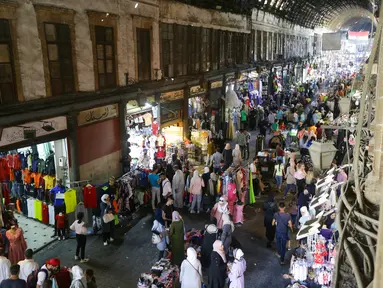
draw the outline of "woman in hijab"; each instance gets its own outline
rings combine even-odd
[[[197,170],[193,171],[193,176],[190,182],[190,189],[189,187],[190,192],[193,196],[193,198],[190,213],[195,213],[194,209],[197,204],[197,214],[201,213],[200,212],[202,197],[202,188],[204,187],[204,183],[202,179],[200,178]]]
[[[156,245],[159,252],[158,260],[162,259],[163,258],[166,247],[166,237],[165,222],[163,218],[163,213],[161,209],[159,207],[159,203],[158,206],[155,211],[155,213],[154,220],[152,228],[152,233],[158,234],[161,238],[161,242],[157,243]]]
[[[272,223],[274,218],[274,214],[278,211],[278,207],[276,202],[275,201],[274,193],[270,191],[268,195],[268,200],[264,202],[264,225],[266,229],[267,247],[267,248],[271,248],[271,244],[274,240],[276,232],[276,226],[273,226]]]
[[[235,166],[236,167],[241,165],[242,161],[241,151],[240,148],[239,144],[236,144],[235,148],[232,153],[233,157],[233,163]]]
[[[300,226],[303,226],[307,221],[311,220],[311,217],[306,206],[304,206],[300,208],[300,210],[301,216],[299,220]]]
[[[226,272],[227,266],[227,262],[225,253],[223,245],[221,241],[220,240],[216,240],[213,245],[213,251],[211,255],[211,264],[209,268],[209,288],[224,288],[225,286],[225,280],[227,276]]]
[[[184,174],[181,170],[181,169],[182,168],[177,165],[174,166],[175,174],[172,181],[172,189],[174,201],[174,207],[177,208],[183,208],[183,197],[185,186],[185,178]]]
[[[170,236],[172,251],[172,264],[180,266],[184,258],[184,239],[185,231],[184,224],[180,215],[176,210],[172,214],[172,223],[170,227]]]
[[[187,258],[182,262],[180,270],[180,278],[181,288],[192,288],[201,287],[202,280],[202,269],[200,261],[197,258],[197,253],[194,248],[190,247],[187,250]]]
[[[242,250],[240,249],[235,249],[233,255],[234,253],[234,261],[230,270],[229,276],[230,282],[229,288],[243,288],[245,287],[244,282],[244,274],[246,270],[246,262],[244,258],[243,259],[244,254]]]
[[[211,255],[213,247],[214,242],[217,238],[218,229],[215,224],[208,224],[206,225],[205,226],[205,231],[201,247],[201,256],[202,266],[207,269],[210,265]]]
[[[102,217],[106,214],[113,214],[113,209],[112,205],[110,201],[110,198],[108,194],[104,194],[101,198],[100,208],[101,212],[102,225],[103,237],[104,246],[107,246],[109,241],[109,243],[114,241],[113,236],[114,238],[114,222],[113,220],[107,223],[104,221],[104,217]]]
[[[209,167],[205,167],[204,169],[204,173],[202,175],[202,179],[204,183],[203,194],[202,200],[203,202],[203,210],[209,212],[212,207],[214,191],[213,194],[213,196],[210,192],[210,187],[209,183],[210,179],[210,171]]]
[[[76,265],[72,267],[70,271],[72,274],[72,281],[70,287],[71,288],[85,288],[87,287],[87,283],[83,270],[78,266]]]
[[[219,202],[216,203],[211,211],[211,218],[216,220],[216,224],[218,229],[222,229],[223,223],[222,215],[226,213],[229,213],[228,208],[228,203],[225,197],[220,197]]]
[[[228,167],[230,167],[233,162],[233,152],[229,143],[227,143],[224,150],[223,151],[222,155],[223,154],[224,163],[225,163],[224,167],[225,171]]]
[[[221,240],[223,244],[225,252],[227,255],[229,253],[229,249],[232,241],[232,233],[233,233],[235,228],[233,223],[230,218],[230,215],[225,213],[225,214],[222,215],[223,224],[222,231]]]

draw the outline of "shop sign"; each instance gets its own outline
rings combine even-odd
[[[211,82],[211,89],[221,88],[223,85],[223,81],[213,81],[215,82]]]
[[[192,86],[190,89],[190,95],[191,97],[206,93],[208,91],[203,87],[202,87],[199,85],[195,86]]]
[[[161,114],[161,125],[165,125],[163,124],[174,121],[179,119],[180,121],[181,119],[181,111],[179,110],[175,110],[177,111],[172,111],[165,114]]]
[[[67,122],[65,116],[55,117],[56,118],[47,119],[39,121],[26,123],[19,126],[4,128],[1,136],[0,143],[0,147],[1,147],[20,142],[25,141],[24,134],[24,130],[36,131],[36,138],[47,135],[66,130],[67,128]],[[43,125],[49,125],[55,130],[49,131],[43,130]]]
[[[176,90],[178,91],[174,91],[163,93],[160,96],[160,103],[168,102],[177,100],[182,99],[183,99],[184,95],[184,90]]]
[[[93,123],[105,120],[112,118],[118,117],[118,104],[111,104],[113,105],[108,105],[91,109],[83,111],[80,112],[78,116],[78,126],[82,126]]]

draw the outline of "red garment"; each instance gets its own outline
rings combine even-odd
[[[0,158],[0,181],[8,181],[9,179],[9,170],[8,163],[6,159],[7,158]]]
[[[164,159],[166,155],[165,152],[165,150],[161,147],[159,147],[157,153],[157,155],[156,153],[158,159]]]
[[[9,179],[10,181],[14,181],[15,179],[14,169],[13,168],[9,168]]]
[[[48,205],[44,203],[42,203],[42,222],[43,222],[48,225],[49,223],[49,212]]]
[[[24,176],[24,183],[30,184],[31,182],[31,171],[30,173],[29,169],[25,168],[26,169],[22,170],[22,172]]]
[[[152,133],[153,135],[157,135],[158,131],[159,125],[157,121],[153,121],[152,124]]]
[[[65,214],[63,213],[60,214],[62,215],[59,214],[55,216],[56,224],[57,228],[65,228]]]
[[[4,203],[6,206],[10,204],[11,200],[10,202],[10,192],[9,188],[7,184],[5,184],[2,186],[2,190],[4,201]]]
[[[62,268],[54,277],[56,280],[58,287],[70,287],[71,285],[71,280],[70,273],[69,273],[67,268]],[[80,285],[81,287],[81,284]]]
[[[13,155],[9,154],[6,156],[8,167],[10,168],[14,168],[14,160]]]
[[[97,194],[96,189],[94,186],[86,185],[83,190],[84,198],[84,204],[85,208],[97,208]]]
[[[22,169],[21,165],[21,161],[19,156],[20,155],[17,154],[13,155],[13,166],[14,164],[13,168],[16,170],[20,170]]]
[[[9,250],[8,259],[10,260],[11,264],[16,264],[20,261],[25,259],[24,254],[27,247],[27,245],[24,238],[22,229],[18,227],[15,231],[11,229],[6,232],[6,236],[10,243]]]

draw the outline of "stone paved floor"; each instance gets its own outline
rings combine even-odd
[[[90,268],[94,270],[100,288],[134,288],[141,273],[149,271],[157,256],[158,250],[151,243],[151,237],[152,215],[150,214],[143,218],[127,232],[128,228],[125,224],[114,243],[106,247],[103,246],[101,236],[87,236],[86,256],[91,260],[86,264],[80,264],[85,269]],[[263,212],[257,213],[257,208],[262,207],[262,199],[254,205],[245,207],[245,224],[235,230],[234,235],[242,245],[247,263],[247,271],[245,275],[246,287],[271,287],[279,288],[286,287],[286,282],[281,276],[289,271],[287,266],[281,267],[275,255],[275,250],[267,249],[263,224]],[[80,262],[73,260],[77,241],[73,239],[52,243],[35,255],[35,259],[41,264],[47,259],[54,257],[60,258],[63,266],[69,267]],[[182,214],[187,228],[202,229],[208,219],[208,215],[190,215],[185,210]],[[250,159],[254,156],[255,136],[252,136]],[[281,194],[276,197],[281,199]]]

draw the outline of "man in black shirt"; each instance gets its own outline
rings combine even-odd
[[[10,267],[10,271],[11,275],[9,279],[3,280],[0,285],[0,288],[24,288],[26,287],[26,283],[24,280],[20,279],[19,280],[20,265],[16,264]]]

